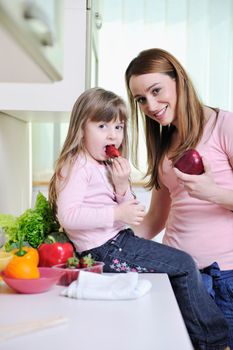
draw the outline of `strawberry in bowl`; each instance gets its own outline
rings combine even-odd
[[[103,269],[104,263],[99,261],[95,261],[90,254],[86,255],[81,258],[76,257],[76,256],[68,258],[66,263],[55,265],[52,268],[57,269],[64,272],[64,273],[61,277],[58,283],[58,285],[68,286],[70,284],[74,281],[78,279],[79,272],[82,270],[101,274],[102,272],[103,274]]]
[[[92,267],[95,263],[95,261],[91,255],[92,254],[90,254],[83,256],[80,260],[80,264],[82,268],[88,268]]]

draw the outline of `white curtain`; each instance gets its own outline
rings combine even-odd
[[[126,99],[126,92],[124,82],[124,72],[130,61],[142,50],[154,47],[158,47],[168,50],[179,59],[190,75],[203,102],[208,105],[233,111],[233,74],[232,67],[233,59],[232,55],[233,43],[233,0],[101,0],[102,8],[103,24],[99,34],[99,81],[98,85],[116,92]],[[140,168],[143,174],[146,167],[145,160],[145,149],[144,140],[140,140]],[[133,181],[140,181],[142,175],[133,169]]]

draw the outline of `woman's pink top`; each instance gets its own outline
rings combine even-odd
[[[129,188],[124,197],[115,194],[113,187],[110,181],[108,170],[104,163],[99,163],[96,161],[91,161],[80,155],[76,160],[66,183],[60,183],[61,192],[60,190],[57,201],[58,211],[58,218],[61,225],[66,231],[71,240],[74,244],[78,252],[79,252],[100,246],[113,237],[121,230],[125,228],[123,222],[114,222],[114,209],[119,203],[134,198]],[[66,174],[65,168],[62,175]]]
[[[169,190],[172,199],[171,208],[167,222],[163,242],[168,245],[185,251],[191,255],[197,263],[199,268],[205,267],[216,261],[222,270],[233,269],[233,212],[224,208],[219,205],[190,197],[182,185],[178,182],[170,161],[166,158],[163,165],[164,172],[161,176],[162,182]],[[217,184],[223,188],[233,190],[233,170],[228,160],[233,158],[233,113],[222,111],[220,110],[216,125],[213,130],[215,119],[215,113],[212,114],[205,128],[204,134],[200,143],[196,148],[201,156],[205,157],[210,164],[214,179]]]

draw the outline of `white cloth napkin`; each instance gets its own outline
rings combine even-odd
[[[81,299],[109,300],[120,300],[135,299],[140,297],[146,294],[150,290],[152,285],[150,281],[145,279],[139,279],[139,275],[137,272],[133,272],[111,275],[110,276],[84,271],[80,271],[79,275],[77,280],[71,283],[68,287],[61,291],[61,295],[72,298]]]

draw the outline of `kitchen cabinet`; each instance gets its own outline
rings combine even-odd
[[[49,0],[46,2],[42,0],[12,0],[10,1],[0,0],[0,35],[1,49],[0,81],[5,82],[10,82],[33,83],[37,82],[46,83],[62,79],[63,69],[63,0]]]
[[[0,78],[0,161],[1,165],[0,182],[0,213],[6,213],[16,215],[20,215],[25,210],[31,206],[32,200],[32,136],[33,122],[48,123],[53,123],[57,125],[61,122],[68,122],[73,104],[78,96],[83,92],[88,84],[86,82],[86,73],[89,68],[86,59],[90,45],[90,20],[91,2],[88,1],[88,8],[85,0],[64,0],[64,11],[63,15],[64,19],[64,66],[61,80],[50,83],[46,82],[42,82],[38,83],[32,76],[33,83],[25,82],[20,82],[13,69],[10,68],[10,60],[16,58],[9,56],[9,66],[5,68],[8,76],[12,75],[8,82]],[[26,60],[24,65],[16,60],[15,67],[18,73],[31,70],[32,66]],[[11,53],[1,40],[1,48],[0,63],[2,63],[3,53],[5,58]],[[47,140],[43,138],[40,143],[46,144]],[[14,1],[6,2],[10,7]],[[88,48],[86,44],[87,38],[89,43]],[[1,27],[0,29],[0,41],[1,39]],[[0,0],[0,5],[4,2]]]
[[[90,33],[87,13],[86,0],[64,0],[64,59],[63,80],[50,83],[10,83],[0,82],[0,93],[1,97],[0,104],[0,110],[6,114],[25,121],[54,122],[68,121],[73,104],[79,95],[85,90],[86,82],[86,40]],[[19,71],[23,67],[18,67]]]

